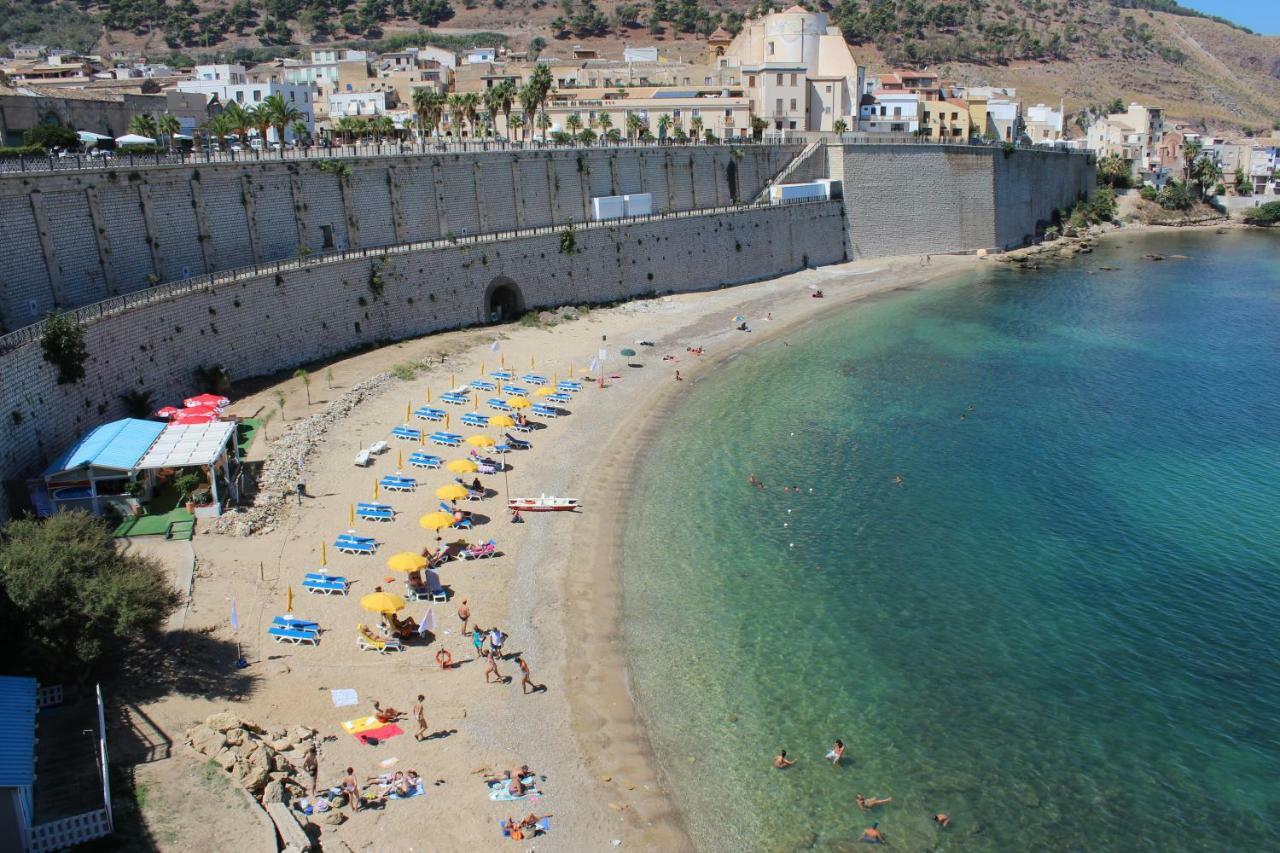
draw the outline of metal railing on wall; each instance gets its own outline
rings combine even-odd
[[[449,237],[387,246],[316,253],[182,279],[82,306],[66,313],[76,322],[83,324],[145,305],[164,301],[182,295],[203,290],[212,292],[216,287],[247,279],[363,259],[387,257],[427,250],[485,244],[530,237],[556,235],[568,230],[576,232],[628,225],[791,206],[829,203],[830,199],[794,199],[775,203],[763,202],[636,216],[613,218],[597,221],[533,227],[481,234]],[[44,324],[39,322],[0,336],[0,354],[39,340],[43,334]]]
[[[0,174],[111,170],[125,168],[204,165],[209,164],[248,164],[336,159],[364,159],[488,152],[644,149],[704,146],[764,146],[795,145],[799,142],[767,138],[759,140],[748,136],[722,139],[714,143],[696,142],[678,142],[672,139],[647,141],[622,139],[616,142],[600,140],[590,143],[531,140],[527,142],[497,140],[489,141],[429,141],[320,145],[274,150],[255,149],[216,151],[202,150],[143,153],[122,152],[97,155],[66,153],[59,155],[21,155],[0,157]]]

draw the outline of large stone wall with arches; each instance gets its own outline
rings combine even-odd
[[[655,213],[704,209],[751,200],[801,150],[799,145],[703,145],[478,152],[163,166],[117,164],[106,169],[0,175],[0,332],[39,322],[50,310],[73,308],[170,281],[325,251],[373,247],[589,220],[592,196],[650,192]]]

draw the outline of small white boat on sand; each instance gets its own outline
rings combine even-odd
[[[579,499],[564,498],[543,495],[537,498],[519,498],[513,497],[508,500],[508,508],[513,511],[528,512],[575,511],[580,507]]]

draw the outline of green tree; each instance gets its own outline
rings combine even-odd
[[[833,132],[837,134],[842,134],[846,132],[847,128],[847,124],[844,119],[835,119],[833,122]]]
[[[9,642],[8,663],[50,682],[81,679],[93,673],[101,665],[121,660],[121,647],[142,640],[159,629],[181,601],[161,564],[148,556],[119,552],[108,529],[102,522],[83,512],[63,512],[45,520],[19,520],[10,522],[0,533],[0,612],[4,613]]]
[[[276,93],[267,97],[261,105],[271,126],[275,129],[277,140],[283,148],[285,140],[285,128],[299,121],[304,120],[304,114],[293,104],[285,100],[282,94]]]
[[[689,132],[691,137],[696,141],[701,138],[703,134],[704,122],[701,116],[695,116],[691,118]]]
[[[212,117],[205,123],[204,128],[206,132],[218,138],[221,147],[225,150],[227,146],[227,137],[236,132],[234,120],[225,111]]]
[[[29,146],[39,146],[46,149],[75,147],[80,141],[77,132],[71,128],[59,125],[39,124],[23,133],[23,144]]]
[[[671,115],[665,113],[660,115],[657,122],[658,134],[658,138],[660,141],[665,139],[673,121]]]
[[[293,376],[295,378],[300,379],[305,388],[307,403],[309,407],[311,405],[310,390],[310,377],[308,371],[302,368],[300,368],[294,371]]]
[[[1195,201],[1194,197],[1186,184],[1175,180],[1170,180],[1158,194],[1156,200],[1163,208],[1171,210],[1187,210],[1193,207]]]
[[[305,143],[310,134],[308,127],[305,121],[298,119],[292,124],[290,129],[293,134],[295,143],[300,145]]]
[[[172,149],[175,135],[180,131],[180,123],[178,117],[166,112],[159,117],[156,122],[157,131],[165,137],[168,147]]]
[[[565,121],[565,126],[569,133],[576,135],[583,128],[583,123],[580,114],[576,112],[569,115]]]
[[[1131,172],[1129,164],[1117,155],[1109,155],[1099,160],[1097,166],[1097,177],[1098,183],[1107,186],[1124,188],[1129,186],[1131,182]]]
[[[1237,167],[1234,174],[1235,184],[1235,194],[1238,196],[1251,196],[1253,190],[1252,183],[1242,167]]]
[[[444,113],[446,102],[446,97],[443,93],[433,89],[423,88],[414,88],[412,95],[412,105],[424,133],[433,133],[437,131]]]
[[[633,113],[629,113],[626,118],[626,126],[628,138],[633,139],[638,138],[642,130],[646,129],[647,125],[644,119]]]
[[[158,136],[157,124],[155,119],[149,114],[141,113],[132,117],[129,124],[129,131],[133,134],[154,139]]]

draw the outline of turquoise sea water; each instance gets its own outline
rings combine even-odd
[[[1280,234],[1140,236],[1033,275],[993,266],[964,282],[877,298],[740,357],[695,386],[661,434],[640,476],[624,542],[625,633],[634,686],[659,759],[700,846],[707,850],[841,849],[876,819],[896,850],[1280,851]],[[870,817],[853,806],[857,792],[895,799]],[[845,767],[821,761],[836,736],[849,746]],[[938,809],[953,815],[954,827],[941,833],[928,819]],[[785,772],[770,765],[780,747],[800,762]],[[762,492],[746,485],[752,472],[768,485]],[[1188,258],[1143,261],[1148,252]]]

